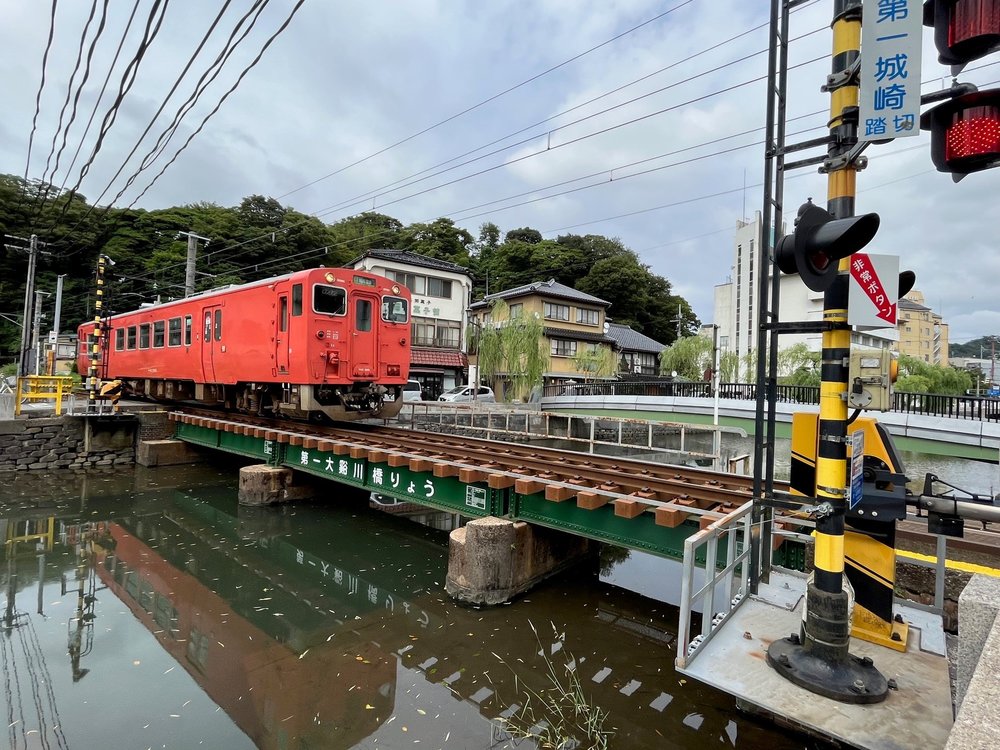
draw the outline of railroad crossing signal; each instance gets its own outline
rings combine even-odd
[[[808,288],[817,292],[822,292],[829,288],[838,274],[838,261],[864,248],[874,237],[878,229],[880,220],[878,214],[872,213],[835,220],[830,213],[809,201],[799,208],[794,232],[781,238],[775,248],[775,264],[786,274],[798,273]]]
[[[938,171],[951,173],[956,182],[968,174],[1000,165],[1000,88],[965,94],[952,98],[921,115],[921,128],[931,132],[931,157]],[[933,27],[940,63],[952,65],[955,73],[967,64],[1000,49],[1000,0],[928,0],[924,6],[924,24]]]

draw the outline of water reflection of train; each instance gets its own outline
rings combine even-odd
[[[478,739],[489,738],[489,721],[524,701],[526,686],[537,692],[550,687],[539,653],[547,653],[561,667],[566,650],[572,649],[588,695],[614,718],[616,747],[661,748],[664,734],[677,737],[679,748],[715,742],[734,743],[737,734],[754,746],[768,734],[752,722],[736,717],[730,700],[694,683],[680,687],[672,669],[674,639],[666,624],[670,613],[636,617],[638,598],[609,586],[589,586],[585,611],[561,609],[566,595],[557,588],[532,593],[533,607],[478,611],[455,605],[439,593],[446,553],[442,543],[396,519],[369,520],[370,534],[350,525],[357,508],[298,509],[294,518],[268,509],[237,509],[231,498],[205,502],[177,492],[162,515],[130,520],[113,529],[115,551],[105,559],[100,574],[158,640],[260,747],[351,747],[364,738],[373,743],[393,717],[405,712],[412,695],[443,695],[444,704],[423,704],[430,718],[437,712],[454,718],[447,725],[456,741],[461,727],[477,726]],[[411,721],[408,740],[428,740]],[[507,666],[499,665],[493,653],[503,654]],[[319,513],[335,518],[319,523]],[[544,620],[551,617],[559,635]],[[774,750],[790,745],[770,742]]]

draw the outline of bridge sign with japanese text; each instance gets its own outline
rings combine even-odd
[[[897,323],[897,307],[899,288],[899,256],[856,253],[850,256],[850,277],[848,315],[848,323],[864,330],[895,327]]]
[[[858,141],[871,141],[919,135],[921,64],[921,49],[923,6],[922,0],[864,0],[863,7],[860,71],[860,109],[858,129]]]

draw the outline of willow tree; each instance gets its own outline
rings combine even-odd
[[[599,346],[592,349],[588,348],[578,351],[573,358],[574,367],[584,374],[586,380],[607,378],[616,374],[618,367],[618,360],[614,351],[608,346]]]
[[[497,299],[490,303],[490,318],[492,322],[470,330],[470,335],[473,339],[470,348],[476,352],[480,378],[493,383],[502,377],[506,382],[506,392],[512,400],[525,400],[536,385],[540,385],[542,377],[548,366],[548,354],[543,348],[543,325],[541,319],[534,315],[522,315],[511,318],[509,307],[503,300]]]

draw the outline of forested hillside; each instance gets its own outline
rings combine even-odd
[[[6,235],[0,286],[0,356],[16,356],[28,258],[22,239],[37,234],[40,245],[35,289],[54,293],[57,274],[65,274],[62,318],[64,331],[93,316],[93,274],[98,255],[103,252],[116,263],[109,271],[106,291],[109,308],[115,312],[134,308],[143,302],[183,295],[187,240],[177,232],[191,232],[211,240],[199,248],[197,289],[240,283],[309,267],[342,265],[373,248],[403,249],[467,266],[475,279],[476,296],[550,278],[612,302],[608,315],[667,345],[676,339],[679,313],[684,336],[696,332],[698,321],[686,300],[673,294],[669,280],[653,273],[619,240],[596,235],[562,235],[552,241],[530,227],[503,231],[493,223],[482,224],[477,238],[447,218],[407,225],[390,216],[368,212],[329,224],[260,195],[248,196],[237,207],[195,204],[150,211],[92,207],[81,194],[60,193],[55,187],[0,174],[0,232]]]

